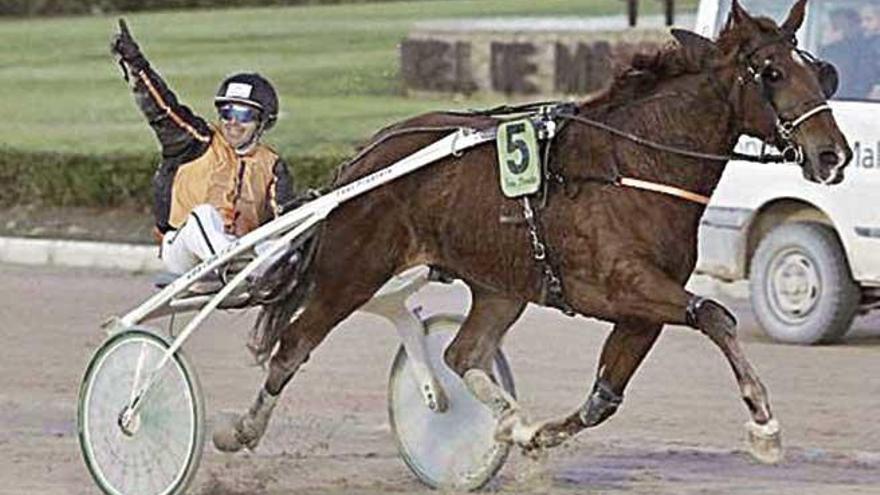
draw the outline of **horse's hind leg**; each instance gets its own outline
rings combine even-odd
[[[662,325],[633,320],[616,324],[604,343],[595,382],[588,398],[581,408],[568,416],[559,420],[550,421],[542,424],[526,447],[528,449],[553,447],[565,441],[584,429],[599,425],[614,414],[622,401],[624,390],[637,369],[658,338]]]
[[[471,285],[472,295],[472,305],[467,317],[445,353],[445,360],[452,370],[462,377],[471,392],[477,399],[488,407],[499,422],[498,433],[502,436],[513,436],[513,430],[521,431],[525,422],[515,401],[492,377],[493,359],[507,330],[520,316],[526,305],[525,301],[512,299]]]
[[[454,339],[445,352],[445,361],[456,373],[463,377],[468,370],[479,368],[491,376],[493,359],[507,330],[520,316],[527,304],[523,301],[510,299],[478,287],[471,286],[472,300],[470,311]]]
[[[252,450],[257,446],[267,427],[278,397],[295,374],[308,359],[311,352],[319,345],[335,326],[367,301],[391,274],[391,270],[385,270],[381,265],[371,269],[360,270],[356,281],[347,276],[350,271],[339,269],[318,270],[316,286],[303,311],[282,334],[278,348],[270,360],[268,377],[251,407],[244,415],[225,416],[215,430],[213,442],[220,451],[234,452],[246,447]]]

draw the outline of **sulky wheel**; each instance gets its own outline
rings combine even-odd
[[[80,388],[78,410],[78,435],[83,457],[93,478],[104,493],[117,495],[182,494],[196,472],[203,448],[204,432],[204,404],[196,374],[180,350],[176,353],[156,376],[154,384],[144,397],[139,409],[130,421],[123,421],[123,415],[132,399],[134,388],[144,385],[169,346],[165,339],[148,331],[134,329],[121,332],[111,337],[96,351],[87,368]]]
[[[445,365],[443,353],[461,325],[464,318],[458,315],[439,315],[427,319],[424,323],[427,332],[426,345],[430,361],[448,398],[448,409],[443,412],[435,412],[426,405],[411,372],[407,355],[402,345],[399,349],[392,366],[389,383],[388,405],[391,427],[401,456],[407,465],[420,480],[431,487],[445,489],[474,490],[486,484],[501,467],[507,458],[509,444],[495,441],[496,422],[487,408],[473,397],[460,377]],[[499,349],[495,357],[494,374],[502,385],[511,395],[515,396],[513,378],[505,356]]]

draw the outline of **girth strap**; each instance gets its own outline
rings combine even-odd
[[[574,310],[567,304],[561,279],[558,277],[550,259],[547,247],[543,240],[542,233],[529,200],[528,196],[523,196],[521,200],[524,218],[528,226],[530,240],[532,245],[533,257],[538,263],[542,272],[542,283],[544,304],[558,309],[568,316],[576,316]]]

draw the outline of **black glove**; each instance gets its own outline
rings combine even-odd
[[[149,64],[141,52],[139,47],[132,37],[130,32],[124,19],[119,19],[119,32],[112,37],[110,46],[111,52],[119,61],[135,71],[138,71],[147,68]],[[126,80],[128,75],[126,71]]]

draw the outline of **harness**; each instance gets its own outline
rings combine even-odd
[[[553,170],[549,163],[553,140],[561,128],[568,122],[598,128],[614,135],[653,149],[695,158],[722,160],[727,161],[732,157],[698,152],[670,146],[643,138],[578,114],[578,107],[572,103],[540,103],[513,107],[507,106],[485,111],[494,115],[514,113],[525,111],[533,115],[532,119],[542,141],[541,166],[544,178],[541,192],[535,195],[541,210],[545,206],[549,195],[549,184],[565,185],[569,179]],[[563,281],[558,274],[557,265],[544,238],[540,222],[529,196],[519,198],[531,245],[533,258],[541,270],[542,282],[542,295],[545,305],[557,308],[569,317],[576,314],[567,302]],[[709,197],[672,186],[621,175],[615,163],[609,177],[595,177],[586,180],[617,186],[633,188],[672,196],[703,205],[709,204]],[[753,157],[749,155],[740,155],[745,158],[766,161],[783,161],[783,157]]]
[[[553,140],[563,126],[569,123],[595,128],[650,149],[689,158],[721,162],[734,160],[761,163],[803,162],[803,151],[792,140],[793,135],[801,125],[814,116],[831,109],[825,101],[810,103],[812,107],[792,119],[784,117],[791,109],[780,111],[774,107],[777,115],[776,129],[778,136],[785,145],[781,154],[767,154],[763,151],[758,155],[734,152],[725,155],[701,152],[656,142],[578,114],[578,107],[572,102],[545,101],[520,105],[503,105],[484,110],[463,112],[449,111],[444,113],[452,115],[511,118],[517,116],[531,119],[543,147],[540,162],[543,179],[540,192],[519,198],[528,232],[533,258],[541,269],[544,304],[558,309],[570,317],[576,314],[566,302],[563,280],[558,276],[552,255],[544,239],[542,228],[533,200],[539,200],[538,210],[547,203],[549,183],[565,185],[568,179],[550,168],[549,161]],[[579,179],[622,187],[627,187],[671,196],[704,206],[711,200],[707,196],[673,186],[620,175],[615,163],[610,176]],[[386,134],[361,151],[342,166],[340,170],[354,163],[387,140],[405,134],[460,130],[459,126],[434,126],[397,129]],[[754,49],[741,59],[745,64],[748,77],[739,76],[735,82],[741,86],[754,83],[762,85],[762,91],[767,92],[763,71],[771,62],[766,58],[758,69],[752,60],[758,51],[780,40],[773,40]],[[815,68],[821,79],[826,76],[822,71],[831,65],[814,58],[806,52],[798,51]],[[827,99],[832,93],[823,79],[822,85]],[[714,74],[709,74],[715,87]],[[768,103],[773,104],[772,98],[766,97]],[[452,152],[454,157],[462,154]]]
[[[578,109],[573,103],[543,102],[514,106],[502,106],[470,114],[494,116],[526,113],[531,116],[544,146],[541,163],[544,176],[543,187],[539,198],[542,206],[547,202],[549,182],[565,185],[567,178],[551,170],[549,156],[553,138],[565,123],[569,122],[602,130],[612,135],[651,149],[690,158],[722,162],[733,160],[761,163],[773,163],[794,162],[802,165],[804,159],[803,150],[791,139],[798,128],[812,117],[831,109],[826,101],[808,103],[811,108],[792,118],[785,117],[792,109],[779,110],[775,108],[777,115],[776,129],[778,136],[785,145],[781,154],[766,154],[763,149],[760,155],[747,154],[735,152],[725,155],[701,152],[659,143],[578,114]],[[541,227],[529,196],[520,197],[524,219],[527,225],[534,260],[541,267],[545,304],[558,309],[570,317],[575,314],[565,300],[564,287],[543,237]],[[615,163],[610,177],[597,177],[584,180],[637,189],[671,196],[704,206],[711,202],[708,196],[669,185],[621,175]],[[752,58],[769,43],[755,48],[743,58],[749,78],[737,77],[737,83],[741,86],[752,83],[761,85],[768,103],[774,105],[764,81],[763,69],[770,65],[770,59],[763,60],[760,69],[756,68]],[[797,50],[815,69],[821,80],[828,76],[828,71],[822,72],[831,65],[816,59],[806,52]],[[830,97],[834,91],[827,89],[829,85],[824,79],[821,83],[826,97]],[[714,75],[709,75],[715,87]]]

